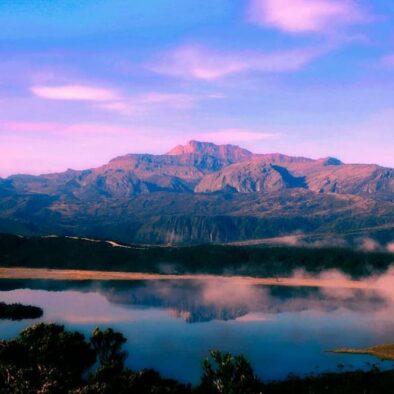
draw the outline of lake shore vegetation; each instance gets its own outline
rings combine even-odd
[[[218,351],[212,351],[202,364],[201,382],[195,387],[170,379],[166,379],[153,369],[145,369],[138,371],[131,370],[125,366],[126,354],[122,348],[126,340],[123,335],[109,328],[102,330],[98,328],[94,329],[89,339],[85,338],[80,332],[67,331],[62,325],[40,323],[24,329],[15,339],[0,341],[0,392],[4,394],[24,393],[111,394],[145,393],[202,394],[328,394],[380,394],[391,393],[394,382],[394,370],[382,371],[373,365],[369,371],[360,371],[328,373],[303,377],[289,376],[286,380],[265,382],[256,376],[250,363],[241,355],[236,356]]]

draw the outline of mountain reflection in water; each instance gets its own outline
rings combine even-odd
[[[236,285],[230,280],[218,280],[211,279],[205,282],[199,281],[80,281],[11,280],[0,281],[0,291],[19,289],[37,289],[51,291],[75,290],[84,293],[94,292],[103,295],[110,303],[127,306],[161,308],[166,310],[172,316],[182,319],[188,323],[207,322],[213,320],[219,320],[226,321],[238,319],[244,320],[247,315],[277,314],[287,312],[298,312],[311,310],[325,312],[334,311],[342,308],[356,312],[365,312],[383,310],[389,306],[389,299],[377,290],[367,289],[344,289],[272,286],[267,287],[263,286],[238,283]]]
[[[390,362],[381,363],[370,356],[359,355],[355,356],[327,353],[326,350],[338,347],[366,347],[382,343],[394,342],[394,302],[393,275],[389,274],[381,277],[368,279],[364,289],[348,289],[338,276],[334,276],[338,288],[329,287],[321,288],[253,285],[227,278],[218,278],[202,281],[193,280],[109,281],[4,280],[0,280],[0,301],[32,304],[42,307],[44,311],[43,321],[59,323],[88,335],[96,326],[113,328],[126,336],[127,365],[133,369],[154,368],[167,377],[175,378],[184,382],[198,382],[201,374],[201,362],[211,348],[244,355],[250,360],[258,376],[264,379],[285,378],[289,373],[304,374],[313,372],[336,371],[338,364],[344,364],[344,369],[369,368],[372,363],[378,363],[384,367],[392,367]],[[24,328],[39,320],[27,320],[16,322],[2,320],[0,324],[0,339],[13,337]]]

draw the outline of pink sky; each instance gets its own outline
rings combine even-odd
[[[391,0],[249,0],[241,2],[213,0],[210,7],[201,7],[201,0],[174,0],[157,4],[156,0],[135,0],[125,7],[124,1],[99,2],[88,0],[60,6],[60,2],[49,2],[46,7],[33,7],[29,1],[3,0],[0,4],[1,47],[0,58],[0,177],[16,173],[42,173],[72,168],[81,169],[101,165],[116,156],[132,152],[164,153],[174,146],[192,139],[237,144],[256,152],[267,153],[278,152],[315,158],[333,156],[347,162],[374,163],[394,167],[394,105],[393,17]]]

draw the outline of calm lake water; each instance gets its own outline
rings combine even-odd
[[[324,352],[335,347],[363,347],[381,343],[394,342],[394,296],[390,286],[385,290],[360,290],[270,287],[242,285],[218,279],[205,282],[187,281],[80,282],[0,280],[0,301],[19,302],[41,306],[44,310],[44,318],[37,320],[27,320],[19,322],[0,321],[0,335],[1,339],[14,337],[25,327],[39,321],[63,323],[68,329],[76,329],[88,335],[94,327],[112,327],[127,336],[128,365],[133,369],[154,368],[166,376],[193,383],[198,382],[201,372],[201,362],[210,349],[219,349],[237,354],[242,353],[250,360],[257,374],[264,379],[284,378],[290,373],[301,375],[314,372],[337,371],[340,363],[347,369],[369,368],[371,363],[379,364],[384,368],[392,367],[392,362],[381,363],[368,356],[341,355]]]

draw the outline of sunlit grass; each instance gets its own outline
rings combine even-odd
[[[333,353],[337,353],[358,354],[362,354],[374,356],[382,360],[394,360],[394,344],[384,344],[366,348],[340,348],[332,350]]]

